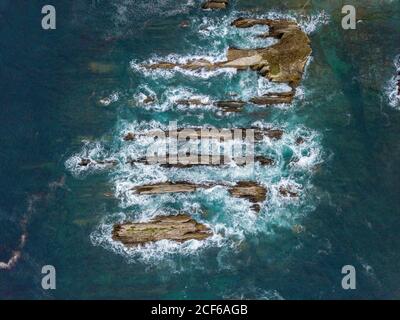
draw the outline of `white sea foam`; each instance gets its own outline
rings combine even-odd
[[[65,165],[66,169],[70,171],[74,176],[78,177],[87,174],[102,170],[109,169],[109,166],[106,164],[95,163],[98,161],[109,160],[116,160],[111,156],[109,154],[101,143],[97,141],[93,142],[87,140],[83,140],[83,146],[80,152],[76,153],[66,160]],[[86,166],[79,165],[82,159],[89,159],[92,163]]]
[[[147,60],[140,62],[136,60],[131,61],[130,65],[133,70],[141,73],[147,77],[150,77],[154,79],[161,78],[172,78],[176,72],[183,74],[190,77],[196,77],[204,79],[208,79],[216,76],[223,75],[230,77],[235,74],[236,74],[237,70],[233,68],[220,68],[213,70],[208,70],[204,68],[191,70],[180,67],[179,65],[183,65],[195,60],[204,60],[213,63],[224,61],[224,55],[213,55],[210,52],[210,55],[185,55],[171,54],[165,57],[154,56]],[[150,69],[145,66],[159,63],[161,62],[169,62],[167,63],[178,64],[172,69],[163,69],[159,68],[155,69]]]
[[[398,83],[400,80],[400,76],[398,75],[400,72],[400,55],[396,57],[394,61],[394,65],[396,69],[396,75],[391,78],[388,82],[385,89],[387,97],[388,97],[389,103],[390,106],[397,109],[400,109],[400,96],[398,93],[399,87]]]

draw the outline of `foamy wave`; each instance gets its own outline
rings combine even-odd
[[[231,293],[225,293],[222,299],[226,299],[231,300],[231,299],[235,300],[239,299],[240,300],[285,300],[277,290],[267,290],[259,288],[254,287],[252,286],[253,287],[238,290],[237,292]]]
[[[396,70],[396,76],[393,76],[388,83],[385,90],[389,101],[389,105],[394,108],[399,109],[400,109],[400,97],[399,93],[400,71],[400,55],[395,58],[394,63]]]
[[[109,152],[106,151],[102,143],[98,142],[92,142],[85,140],[83,142],[84,144],[80,152],[76,153],[66,160],[65,165],[66,169],[72,173],[73,175],[77,177],[83,174],[87,174],[102,170],[109,169],[109,165],[100,163],[106,159],[109,160],[117,160],[113,157],[109,157]],[[80,165],[82,159],[87,159],[92,162],[88,165],[84,166]]]
[[[130,65],[133,70],[141,73],[147,77],[158,78],[158,77],[167,78],[173,77],[176,72],[192,77],[196,77],[206,79],[220,75],[224,75],[230,77],[238,71],[234,68],[218,68],[214,70],[209,70],[202,68],[203,69],[190,70],[179,67],[179,65],[182,65],[194,60],[204,60],[214,64],[225,60],[224,55],[213,56],[211,55],[182,55],[172,54],[165,57],[160,57],[156,56],[142,62],[135,60],[131,61]],[[161,62],[166,62],[178,65],[172,69],[151,69],[145,67],[147,66]]]

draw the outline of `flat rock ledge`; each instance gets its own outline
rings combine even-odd
[[[173,216],[158,216],[148,222],[137,223],[131,222],[126,222],[113,225],[112,238],[114,241],[118,241],[129,247],[150,243],[162,240],[168,240],[180,242],[184,242],[190,240],[204,240],[211,236],[212,234],[211,230],[206,226],[196,221],[186,214],[181,214]]]
[[[191,139],[197,139],[204,138],[221,140],[228,141],[233,139],[235,130],[242,130],[242,138],[244,139],[246,131],[246,128],[229,128],[231,129],[223,128],[192,128],[181,128],[174,130],[152,130],[145,132],[141,133],[129,132],[124,135],[123,138],[124,141],[133,141],[141,137],[159,137],[161,132],[166,138],[174,136],[176,137],[180,134],[185,130],[184,136]],[[268,128],[262,129],[253,127],[255,128],[247,128],[254,130],[254,141],[262,141],[266,137],[270,139],[276,140],[280,140],[285,132],[281,129],[277,128]]]
[[[162,167],[169,168],[191,168],[197,166],[225,166],[233,164],[244,167],[245,163],[238,163],[234,159],[228,158],[226,159],[223,155],[215,156],[208,155],[204,157],[200,155],[190,156],[185,157],[183,161],[179,159],[178,155],[174,155],[166,154],[164,161],[160,163],[160,158],[155,156],[153,157],[144,157],[137,159],[131,159],[127,162],[132,165],[139,164],[151,165],[158,164]],[[263,166],[270,166],[274,165],[275,161],[273,159],[263,156],[255,156],[253,160]]]
[[[295,92],[301,81],[306,64],[312,52],[308,35],[304,32],[296,22],[288,20],[254,19],[239,18],[233,21],[231,25],[237,28],[249,28],[258,25],[264,25],[269,28],[269,32],[257,36],[263,38],[272,37],[280,40],[279,42],[266,48],[248,49],[229,48],[227,54],[226,60],[214,63],[205,59],[190,60],[185,63],[160,62],[144,66],[149,69],[171,69],[178,68],[190,70],[197,70],[201,69],[214,70],[221,68],[234,68],[238,70],[246,70],[250,69],[257,72],[262,76],[273,82],[282,83],[286,83],[292,88],[292,92],[282,93],[277,93],[263,97],[254,98],[254,103],[267,105],[278,103],[290,103],[293,99]]]
[[[200,99],[193,98],[191,99],[184,99],[178,100],[174,103],[177,105],[188,106],[207,106],[212,105],[224,112],[239,112],[243,111],[243,108],[247,102],[235,100],[218,101],[214,102],[206,103],[200,100]]]
[[[228,4],[229,4],[229,0],[211,0],[204,2],[202,5],[202,9],[226,9]]]
[[[146,185],[135,187],[131,190],[137,194],[142,195],[153,195],[171,193],[189,193],[194,192],[200,189],[209,189],[216,186],[226,186],[231,196],[245,199],[253,203],[252,208],[255,212],[260,212],[260,204],[266,200],[267,196],[267,189],[255,182],[249,181],[242,181],[233,186],[227,186],[223,184],[214,183],[210,184],[198,184],[187,182],[169,182]]]

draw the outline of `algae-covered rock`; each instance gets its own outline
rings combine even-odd
[[[142,222],[138,223],[128,222],[114,225],[112,235],[113,240],[121,242],[126,246],[130,247],[142,244],[164,240],[170,240],[180,242],[184,242],[190,240],[203,240],[211,236],[212,234],[211,230],[203,224],[199,223],[186,214],[180,214],[175,216],[158,216],[148,222]]]

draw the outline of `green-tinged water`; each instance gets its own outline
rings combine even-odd
[[[0,299],[118,299],[206,299],[229,298],[272,299],[368,299],[399,298],[400,267],[398,230],[400,226],[400,177],[399,160],[400,112],[388,97],[388,88],[396,73],[394,59],[400,52],[400,3],[396,1],[268,1],[232,0],[228,10],[209,12],[200,10],[201,1],[142,0],[52,1],[57,11],[57,30],[43,31],[40,24],[43,1],[3,1],[0,5],[0,89],[0,262],[6,263],[16,250],[22,255],[10,270],[0,269]],[[273,43],[255,37],[263,28],[235,30],[228,24],[239,16],[294,18],[309,35],[313,52],[294,103],[290,106],[265,108],[247,105],[243,113],[224,114],[211,107],[178,107],[174,101],[195,96],[202,100],[248,99],[276,87],[251,72],[177,72],[143,71],[141,63],[161,59],[187,59],[194,56],[222,59],[228,47],[255,48]],[[261,126],[283,128],[285,132],[281,141],[266,140],[256,148],[257,153],[274,158],[276,164],[271,167],[165,169],[157,166],[132,166],[125,163],[128,158],[144,156],[148,145],[142,140],[126,144],[121,138],[125,132],[167,127],[171,120],[183,127],[209,125],[220,128]],[[183,244],[161,242],[142,248],[128,250],[110,239],[112,223],[125,220],[148,219],[157,214],[172,214],[186,212],[211,227],[215,235],[204,243],[194,241]],[[232,183],[242,180],[254,180],[268,188],[268,198],[256,216],[247,201],[231,197],[225,188],[219,187],[189,195],[135,196],[129,191],[133,186],[165,180]],[[359,22],[356,30],[343,30],[341,26],[343,4],[355,4]],[[119,165],[110,169],[78,167],[79,157],[119,160]],[[57,273],[57,290],[44,291],[41,286],[43,265],[54,265]],[[357,290],[342,290],[343,265],[353,265],[357,272]],[[291,185],[300,193],[299,199],[283,200],[278,191],[282,185]],[[158,97],[155,102],[144,106],[141,101],[145,95]],[[18,249],[21,234],[27,236],[25,245]],[[295,142],[299,136],[305,138],[303,145]],[[108,106],[98,102],[110,98]],[[190,25],[182,29],[182,20]]]

